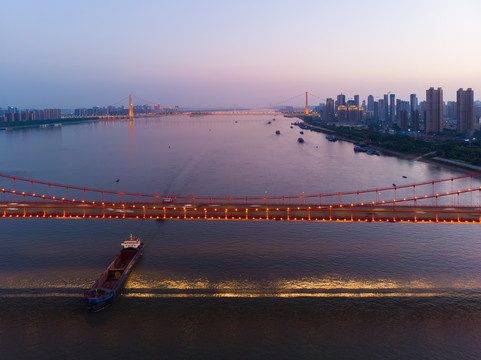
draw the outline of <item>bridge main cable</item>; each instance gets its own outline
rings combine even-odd
[[[65,189],[68,191],[70,189],[101,194],[108,194],[122,196],[149,198],[153,198],[157,200],[159,198],[168,198],[189,200],[214,201],[246,201],[286,200],[310,198],[317,198],[336,197],[348,195],[356,195],[370,193],[376,193],[390,191],[394,191],[405,188],[413,188],[428,185],[433,185],[438,183],[452,181],[471,177],[480,176],[481,172],[444,179],[430,181],[414,184],[389,187],[365,190],[331,193],[326,194],[306,195],[278,196],[238,197],[208,197],[186,196],[176,196],[166,195],[119,192],[108,190],[101,190],[76,186],[65,185],[36,180],[2,174],[0,174],[0,177],[13,180],[15,185],[15,181],[19,181],[32,184],[36,184]]]

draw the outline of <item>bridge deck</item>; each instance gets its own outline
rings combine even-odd
[[[349,205],[323,206],[315,206],[302,204],[288,205],[202,204],[125,203],[119,204],[98,204],[51,202],[43,202],[0,202],[0,217],[7,218],[15,217],[32,218],[38,217],[53,218],[91,218],[114,219],[179,219],[202,220],[276,220],[299,221],[365,221],[412,222],[460,222],[481,223],[481,207],[450,207],[387,205],[380,206],[376,205],[353,206]]]

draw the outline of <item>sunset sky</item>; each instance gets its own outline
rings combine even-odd
[[[425,90],[431,86],[444,88],[444,100],[454,100],[456,89],[471,87],[475,92],[475,99],[481,99],[481,47],[478,42],[481,32],[481,1],[477,0],[331,1],[317,0],[252,0],[236,1],[88,0],[76,1],[54,0],[1,0],[0,5],[0,107],[15,106],[22,108],[60,107],[65,108],[100,106],[112,104],[130,93],[164,106],[198,107],[231,106],[261,107],[278,102],[308,90],[322,99],[334,97],[342,91],[349,98],[358,93],[363,100],[371,93],[377,98],[390,91],[400,98],[408,100],[410,93],[416,93],[422,101],[425,97]],[[322,100],[310,99],[313,105]]]

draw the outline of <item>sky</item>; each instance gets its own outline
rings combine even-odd
[[[479,43],[481,32],[481,0],[419,0],[415,1],[357,0],[332,1],[318,0],[245,0],[241,1],[193,0],[1,0],[0,7],[0,107],[15,106],[21,108],[74,108],[111,105],[129,94],[165,106],[198,107],[233,106],[259,108],[274,104],[298,105],[283,101],[306,91],[316,95],[310,97],[310,104],[314,105],[340,93],[351,99],[357,93],[365,100],[370,93],[377,98],[391,91],[398,98],[408,100],[411,93],[416,93],[421,101],[425,99],[425,91],[430,87],[443,87],[445,101],[455,100],[456,89],[472,87],[476,98],[481,100],[481,47]],[[302,107],[302,97],[295,100]]]

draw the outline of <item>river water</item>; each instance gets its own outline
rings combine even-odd
[[[237,221],[195,221],[20,219],[0,219],[2,257],[0,261],[0,347],[1,359],[84,359],[90,357],[160,359],[272,359],[480,359],[481,355],[481,243],[478,224],[410,224]],[[354,153],[352,144],[344,142],[329,143],[322,134],[301,131],[283,117],[206,116],[136,119],[133,127],[126,121],[98,122],[0,132],[0,170],[4,174],[75,186],[125,192],[191,196],[259,196],[321,194],[410,184],[461,175],[456,172],[424,163],[390,157]],[[88,313],[82,295],[117,254],[121,242],[130,232],[140,236],[147,245],[121,296],[109,308],[97,313]],[[480,187],[478,179],[468,179],[473,187]],[[479,197],[470,200],[478,205]]]

